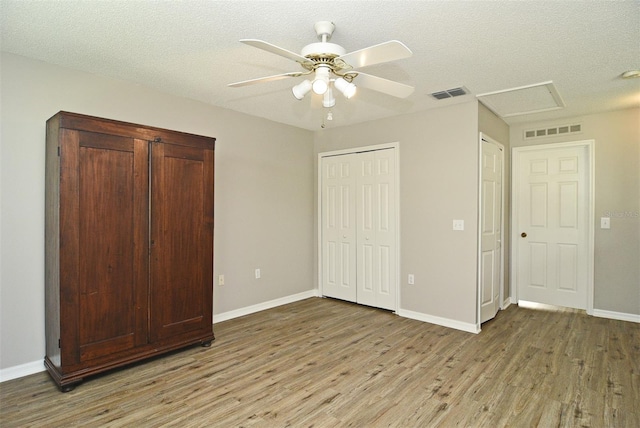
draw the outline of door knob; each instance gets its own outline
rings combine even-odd
[[[527,235],[524,231],[523,233],[522,231],[521,236],[523,238],[527,237]]]

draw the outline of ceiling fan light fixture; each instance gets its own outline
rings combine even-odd
[[[349,99],[355,95],[357,88],[353,83],[348,82],[343,78],[341,77],[335,80],[334,85],[345,97],[345,98]]]
[[[336,103],[336,100],[333,94],[331,87],[328,87],[326,91],[323,96],[323,107],[328,108],[334,107]]]
[[[340,91],[347,100],[356,94],[357,86],[351,82],[358,76],[358,84],[368,89],[399,98],[407,98],[415,89],[411,86],[360,72],[360,68],[407,58],[412,55],[411,50],[401,42],[393,40],[347,53],[342,46],[329,41],[335,29],[335,24],[329,21],[319,21],[314,27],[319,42],[308,44],[302,48],[301,53],[297,53],[258,39],[240,39],[242,43],[296,62],[304,70],[290,72],[232,83],[227,86],[234,87],[242,87],[258,83],[275,81],[291,77],[307,76],[307,80],[302,81],[290,87],[296,100],[301,100],[310,92],[321,95],[324,108],[331,109],[336,105],[336,90]],[[326,121],[332,119],[332,113],[329,109]]]
[[[329,85],[329,80],[330,68],[325,65],[321,65],[316,68],[315,73],[315,78],[312,84],[312,89],[314,93],[321,95],[325,93],[328,89]]]
[[[312,85],[311,81],[307,79],[300,83],[294,86],[293,85],[292,91],[295,98],[299,100],[302,100],[307,93],[312,89]]]

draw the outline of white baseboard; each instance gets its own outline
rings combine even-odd
[[[640,323],[640,315],[634,314],[623,313],[598,309],[594,309],[592,315],[596,317],[606,318],[610,319]]]
[[[503,302],[500,309],[503,310],[507,309],[511,304],[512,303],[511,298],[507,297]],[[515,303],[514,301],[513,303]]]
[[[0,369],[0,383],[22,377],[41,372],[45,370],[43,360],[39,360],[33,362],[22,364],[17,366],[9,367],[4,369]]]
[[[439,317],[417,312],[401,309],[396,313],[400,316],[420,321],[438,325],[463,331],[476,334],[480,332],[480,328],[478,325],[471,323],[466,323],[455,320]]]
[[[265,302],[250,306],[218,314],[214,314],[213,319],[213,324],[228,320],[261,311],[287,304],[313,297],[319,297],[320,295],[318,289],[314,289],[308,291]]]

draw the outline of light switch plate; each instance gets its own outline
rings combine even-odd
[[[601,217],[601,229],[610,229],[610,217]]]
[[[453,230],[461,231],[464,230],[464,220],[455,220],[454,218],[453,223]]]

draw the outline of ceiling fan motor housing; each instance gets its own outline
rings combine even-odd
[[[341,46],[333,43],[323,42],[318,42],[307,45],[302,49],[301,54],[303,56],[310,59],[314,59],[327,58],[332,59],[339,56],[344,55],[347,51]]]
[[[327,64],[334,68],[333,59],[345,54],[346,50],[342,46],[328,42],[332,35],[335,28],[335,23],[328,21],[319,21],[313,26],[320,42],[310,44],[305,46],[301,51],[301,55],[313,61],[316,66],[320,64]]]

